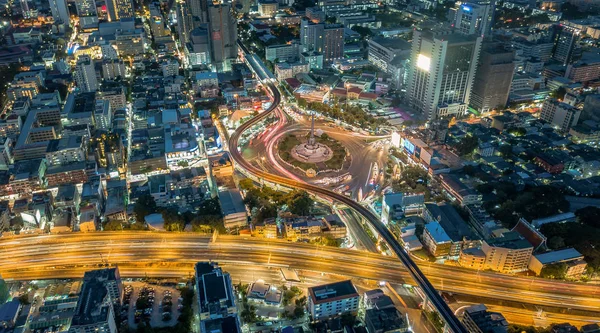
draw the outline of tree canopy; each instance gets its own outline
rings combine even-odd
[[[482,184],[476,188],[483,194],[495,192],[496,196],[495,200],[488,201],[484,205],[496,219],[503,223],[508,228],[512,228],[517,222],[520,216],[530,221],[534,219],[546,217],[568,211],[570,205],[568,201],[564,198],[564,194],[556,188],[551,186],[530,186],[518,191],[514,184],[503,182],[499,182],[491,184]]]
[[[477,137],[472,135],[467,135],[461,139],[455,147],[458,154],[461,156],[469,155],[470,154],[478,147],[479,141]]]
[[[170,231],[183,231],[185,228],[185,220],[183,216],[179,214],[176,208],[168,208],[162,210],[162,215],[164,222],[164,226],[165,230]]]
[[[588,206],[580,209],[575,212],[578,222],[596,228],[600,228],[600,208],[592,206]]]
[[[157,212],[157,206],[155,201],[153,197],[149,194],[144,194],[138,198],[134,206],[134,214],[137,222],[143,223],[146,216]]]
[[[546,236],[550,240],[554,239],[558,237],[562,238],[564,245],[561,247],[572,247],[584,255],[589,269],[594,270],[600,269],[600,228],[593,227],[589,225],[581,223],[574,222],[572,223],[553,223],[543,224],[540,228],[540,232]],[[557,246],[554,241],[547,244],[554,249],[553,246]]]
[[[298,215],[309,215],[311,211],[314,201],[306,191],[300,190],[294,190],[288,193],[276,191],[268,187],[264,187],[258,188],[252,183],[246,181],[242,184],[246,192],[244,202],[252,212],[254,222],[262,222],[265,218],[277,217],[277,211],[285,206],[292,213]]]
[[[317,102],[308,102],[300,97],[298,100],[298,106],[303,109],[308,109],[313,110],[344,122],[351,125],[366,129],[374,130],[378,127],[387,123],[386,119],[380,118],[376,118],[366,112],[358,106],[348,105],[344,103],[337,103],[332,106]]]
[[[6,283],[3,279],[0,279],[0,304],[4,304],[8,299],[10,295],[9,292],[8,287]]]
[[[544,278],[557,279],[564,279],[566,276],[568,265],[565,263],[560,262],[560,263],[549,264],[543,267],[540,273],[540,276]]]
[[[425,199],[428,200],[429,198],[430,192],[427,186],[429,179],[427,172],[423,168],[416,166],[406,166],[400,173],[399,179],[393,181],[392,184],[393,191],[397,193],[400,192],[421,193],[421,192],[425,194]]]

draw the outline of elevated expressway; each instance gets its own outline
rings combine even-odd
[[[372,253],[299,243],[232,236],[220,236],[214,241],[208,236],[180,233],[166,233],[131,231],[29,236],[0,239],[0,274],[7,279],[41,279],[79,277],[87,270],[93,269],[106,262],[118,264],[123,277],[155,276],[160,277],[181,277],[193,273],[193,263],[202,260],[214,260],[223,265],[249,265],[248,272],[252,266],[285,267],[308,271],[336,274],[365,279],[412,284],[413,280],[404,266],[396,258]],[[600,318],[600,285],[557,281],[527,277],[506,275],[488,272],[475,272],[464,268],[424,263],[421,268],[436,289],[448,292],[479,297],[491,297],[498,300],[530,304],[561,310],[569,309],[592,314],[594,318]]]
[[[265,67],[257,56],[249,52],[242,42],[238,40],[238,44],[246,62],[268,91],[273,99],[272,105],[262,113],[241,125],[231,136],[229,140],[230,153],[236,168],[258,180],[277,184],[292,188],[303,189],[321,197],[325,197],[348,206],[354,210],[368,221],[406,268],[412,278],[421,289],[426,297],[426,301],[429,301],[438,312],[445,323],[448,330],[455,333],[467,333],[466,329],[458,319],[439,294],[407,253],[398,243],[389,231],[372,212],[355,201],[343,195],[324,188],[266,172],[259,169],[243,158],[239,145],[239,140],[243,133],[266,118],[277,109],[281,101],[281,94],[272,75]]]

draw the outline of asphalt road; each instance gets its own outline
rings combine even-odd
[[[375,147],[374,140],[362,135],[336,127],[328,126],[326,122],[320,120],[315,122],[315,130],[321,130],[334,139],[340,142],[348,151],[352,157],[352,161],[349,167],[344,173],[348,173],[352,175],[352,179],[343,183],[348,185],[354,199],[356,199],[360,188],[362,188],[363,193],[363,197],[373,189],[373,185],[368,184],[372,176],[371,170],[374,163],[377,163],[380,169],[385,166],[387,159],[387,149],[381,149]],[[274,141],[278,140],[288,133],[308,133],[310,129],[310,123],[305,121],[293,123],[287,121],[279,129],[276,135],[266,137],[266,140],[255,141],[251,147],[251,151],[253,155],[249,156],[255,165],[263,170],[284,176],[292,177],[295,176],[297,179],[311,183],[315,181],[297,173],[290,176],[290,172],[286,172],[273,158],[277,148]],[[332,189],[341,185],[341,183],[330,187]]]
[[[396,258],[366,252],[282,241],[226,236],[221,236],[212,244],[209,237],[189,234],[145,232],[103,232],[92,233],[31,236],[0,239],[0,255],[3,259],[0,274],[7,279],[41,279],[82,276],[84,272],[104,262],[120,265],[124,277],[143,276],[168,276],[179,277],[188,275],[193,269],[193,263],[202,260],[213,260],[224,264],[247,265],[263,265],[273,267],[289,267],[301,270],[343,275],[358,278],[413,284],[411,277],[401,263]],[[580,283],[558,281],[485,272],[476,273],[464,268],[425,263],[420,267],[437,290],[482,297],[493,297],[497,299],[558,308],[591,311],[600,323],[600,286]]]

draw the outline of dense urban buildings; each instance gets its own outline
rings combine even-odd
[[[0,331],[13,332],[257,332],[434,332],[596,332],[599,303],[594,290],[600,268],[600,199],[600,8],[587,1],[355,1],[208,1],[52,0],[48,2],[21,0],[2,3],[0,29],[1,114],[0,119],[0,257]]]

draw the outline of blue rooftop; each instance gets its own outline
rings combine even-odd
[[[196,73],[195,79],[197,80],[214,79],[218,79],[218,74],[215,72],[198,72],[200,73]]]
[[[444,243],[451,242],[451,239],[444,230],[441,225],[437,222],[431,222],[427,224],[426,223],[425,227],[428,232],[432,237],[435,241],[437,243]]]
[[[535,255],[535,258],[542,264],[548,264],[567,260],[571,260],[583,257],[583,255],[573,248],[569,248],[561,250],[553,251],[541,254]]]

